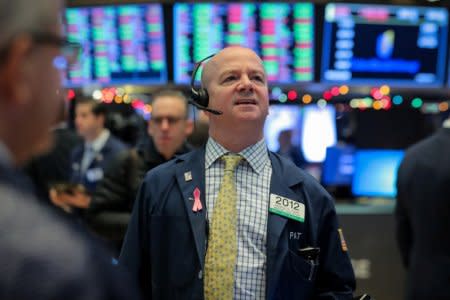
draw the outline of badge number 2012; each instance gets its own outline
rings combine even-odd
[[[281,205],[282,205],[285,207],[290,207],[290,208],[298,211],[301,203],[293,201],[286,198],[284,198],[280,196],[276,196],[276,204]]]
[[[270,202],[269,211],[276,214],[292,219],[302,222],[304,222],[305,208],[303,203],[290,199],[274,194],[270,194]]]

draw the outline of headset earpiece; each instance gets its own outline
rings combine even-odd
[[[209,108],[208,109],[209,100],[209,96],[207,90],[203,88],[195,89],[194,85],[195,83],[195,78],[198,70],[203,62],[210,58],[214,56],[216,54],[212,54],[204,58],[196,63],[191,76],[191,82],[190,86],[191,90],[191,98],[188,103],[190,103],[196,107],[201,110],[207,111],[213,114],[217,115],[221,115],[223,113],[222,112]]]
[[[199,69],[203,62],[213,57],[216,54],[213,54],[206,57],[195,63],[195,66],[192,73],[191,78],[191,95],[192,101],[193,101],[199,106],[205,108],[207,108],[209,103],[209,96],[207,90],[203,88],[195,89],[195,87],[194,87],[196,75]]]
[[[196,90],[196,93],[192,93],[193,95],[193,100],[197,102],[200,105],[204,107],[208,107],[209,101],[209,96],[207,90],[203,88],[199,88],[201,89]]]

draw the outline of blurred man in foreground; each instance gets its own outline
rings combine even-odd
[[[0,255],[1,259],[0,266],[0,299],[12,299],[16,300],[29,299],[84,299],[136,299],[136,295],[129,287],[127,279],[119,274],[110,264],[110,258],[100,249],[92,244],[85,236],[37,201],[31,184],[18,168],[33,156],[47,151],[52,145],[50,127],[55,124],[63,103],[57,93],[60,88],[61,70],[57,69],[66,66],[75,60],[80,51],[78,46],[67,42],[61,33],[59,17],[63,8],[61,0],[38,0],[34,1],[22,0],[0,0],[0,107]]]

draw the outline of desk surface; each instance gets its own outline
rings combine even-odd
[[[395,199],[383,198],[361,198],[352,203],[345,202],[343,203],[336,202],[336,210],[338,214],[393,214],[395,207]]]

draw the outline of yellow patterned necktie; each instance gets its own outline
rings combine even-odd
[[[204,286],[206,300],[229,299],[233,299],[234,276],[237,254],[237,240],[236,236],[237,212],[236,204],[237,200],[237,194],[234,182],[234,171],[236,167],[242,159],[241,155],[232,154],[228,154],[221,157],[225,162],[224,173],[215,205],[211,222],[207,253],[206,254]]]

